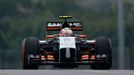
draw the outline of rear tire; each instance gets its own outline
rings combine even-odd
[[[111,48],[112,50],[111,40],[109,38],[103,37],[99,37],[101,38],[96,39],[96,54],[106,54],[106,57],[105,62],[94,61],[96,62],[92,64],[91,65],[91,69],[110,69],[112,66],[112,53]]]
[[[29,38],[25,38],[22,42],[22,57],[23,69],[38,69],[38,65],[36,64],[32,64],[29,59],[28,56],[28,55],[33,54],[37,54],[39,50],[39,43],[37,38],[31,37],[27,37]]]

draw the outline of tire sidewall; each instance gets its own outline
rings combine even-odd
[[[33,37],[27,37],[29,38],[25,38],[22,43],[22,56],[23,68],[26,69],[33,69],[37,68],[37,65],[31,64],[28,58],[29,55],[32,54],[38,54],[39,48],[39,40],[37,38]]]

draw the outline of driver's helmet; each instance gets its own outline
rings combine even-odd
[[[74,33],[73,32],[70,28],[63,28],[60,32],[60,34],[58,35],[63,36],[70,36]]]

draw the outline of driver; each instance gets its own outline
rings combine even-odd
[[[63,37],[64,36],[72,36],[73,32],[70,28],[64,28],[60,31],[59,35]]]

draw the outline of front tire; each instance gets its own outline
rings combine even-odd
[[[91,64],[91,69],[110,69],[112,66],[112,53],[111,48],[112,50],[111,40],[109,38],[103,37],[99,37],[101,38],[96,39],[96,54],[106,54],[106,57],[105,62],[102,63],[102,62],[95,61],[95,63]]]
[[[27,37],[29,38],[25,38],[22,42],[22,57],[23,69],[38,69],[38,65],[34,64],[31,63],[28,57],[30,54],[37,54],[39,50],[39,43],[37,38],[31,37]]]

